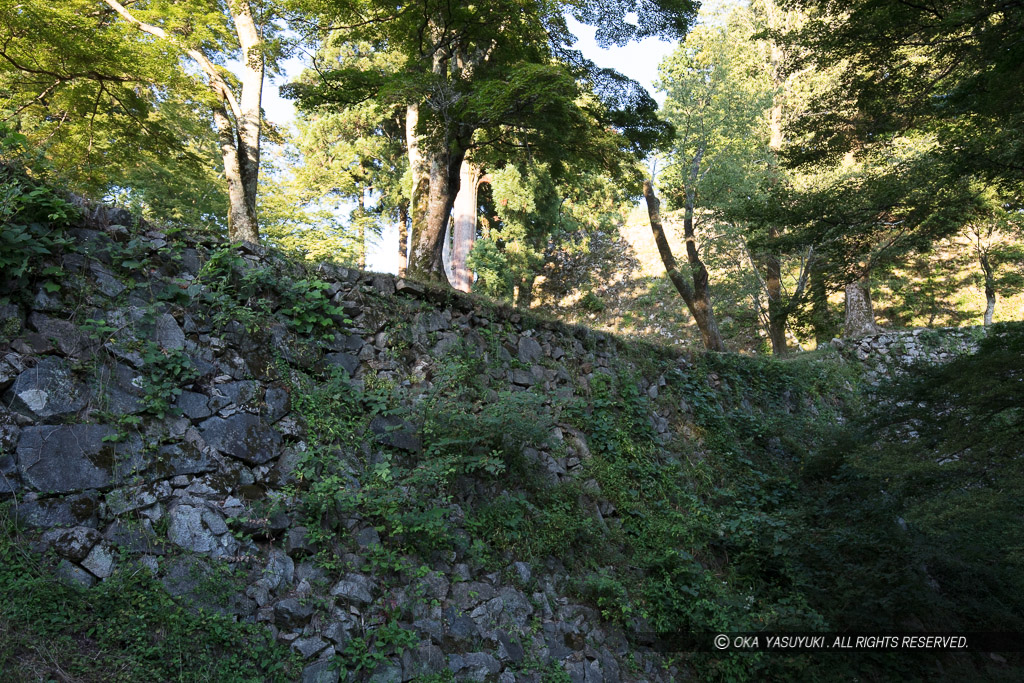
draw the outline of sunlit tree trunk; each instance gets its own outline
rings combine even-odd
[[[986,327],[992,325],[994,317],[994,313],[996,305],[996,296],[994,276],[990,261],[987,253],[983,250],[979,250],[979,259],[984,275],[984,287],[986,299],[986,309],[984,315],[984,324]]]
[[[424,279],[445,280],[443,260],[443,247],[449,221],[460,184],[458,174],[466,151],[445,149],[438,151],[431,151],[429,155],[429,166],[430,170],[426,220],[418,231],[414,220],[413,240],[408,269],[411,274]]]
[[[468,256],[476,239],[478,204],[478,191],[481,174],[480,168],[467,159],[463,161],[460,171],[460,188],[454,204],[453,215],[453,239],[451,261],[451,284],[455,289],[466,292],[471,291],[472,275],[467,265]]]
[[[357,200],[356,221],[358,248],[358,259],[357,264],[360,269],[366,269],[366,260],[367,246],[366,237],[365,202],[364,190],[360,187],[360,193]]]
[[[844,338],[858,338],[872,335],[877,333],[878,329],[875,321],[868,277],[866,275],[859,280],[848,284],[845,289],[845,313]]]
[[[403,200],[398,207],[399,214],[398,231],[398,276],[404,277],[407,269],[408,259],[408,242],[409,204]]]
[[[228,230],[230,239],[259,242],[259,233],[256,209],[259,169],[262,116],[261,112],[262,90],[265,76],[265,61],[263,41],[254,20],[249,0],[237,0],[227,3],[241,51],[241,90],[238,98],[213,61],[199,49],[183,47],[174,35],[157,26],[142,22],[117,0],[102,1],[126,21],[140,30],[175,46],[197,63],[207,80],[207,84],[220,100],[212,112],[225,169],[229,201]]]

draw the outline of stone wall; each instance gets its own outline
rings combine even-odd
[[[34,531],[38,550],[56,552],[60,577],[87,586],[109,578],[121,562],[138,563],[155,573],[173,595],[265,625],[308,661],[302,681],[338,681],[328,662],[352,639],[395,612],[416,635],[416,644],[360,676],[377,681],[408,681],[450,669],[457,680],[536,681],[553,665],[575,681],[673,680],[682,674],[674,667],[663,668],[660,654],[630,644],[622,628],[603,621],[596,610],[574,598],[565,569],[553,558],[538,566],[516,561],[503,572],[482,572],[458,553],[432,560],[427,573],[383,575],[369,560],[381,539],[371,522],[356,515],[346,521],[354,541],[341,555],[343,565],[329,571],[312,562],[313,546],[287,496],[297,462],[311,445],[306,423],[292,408],[289,368],[323,374],[341,366],[359,384],[369,375],[401,387],[411,396],[429,391],[442,359],[458,345],[489,356],[493,381],[511,391],[543,390],[545,396],[568,398],[620,364],[616,339],[589,330],[523,318],[516,311],[395,278],[328,266],[319,267],[337,330],[318,344],[275,315],[287,302],[271,304],[258,325],[215,318],[216,286],[203,269],[216,246],[202,236],[177,236],[100,221],[70,231],[77,245],[54,262],[66,273],[59,287],[8,293],[14,302],[0,308],[0,495],[11,501],[19,521]],[[560,447],[523,452],[552,483],[573,478],[589,454],[586,437],[568,424],[555,423],[551,437]],[[382,416],[370,426],[374,439],[338,455],[342,459],[377,458],[382,445],[414,453],[422,447],[414,427]],[[306,275],[297,267],[251,246],[237,252],[236,278],[263,267],[296,279]],[[223,563],[242,574],[245,586],[227,600],[212,600],[200,586]],[[614,524],[617,511],[590,486],[587,503],[604,524]],[[649,421],[660,438],[668,438],[670,413],[653,411]],[[641,377],[639,390],[655,398],[665,376]],[[261,500],[284,500],[284,507],[261,518]],[[685,369],[687,357],[668,355],[667,365]]]
[[[877,334],[855,339],[835,339],[828,345],[838,350],[843,357],[864,366],[866,381],[875,384],[896,374],[916,363],[942,363],[964,354],[971,354],[977,351],[979,342],[987,332],[984,326],[971,327],[923,328],[900,330],[888,330]]]

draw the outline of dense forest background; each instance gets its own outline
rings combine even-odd
[[[4,0],[0,5],[0,134],[4,158],[84,195],[114,201],[167,225],[204,225],[215,234],[271,243],[304,258],[365,266],[368,245],[387,232],[398,271],[606,329],[670,343],[762,352],[808,349],[843,333],[857,337],[883,326],[969,325],[1022,319],[1021,91],[1020,7],[994,2],[883,3],[863,0],[839,6],[814,0],[692,3],[688,0],[645,2],[491,2],[481,5],[325,0],[73,0],[61,3]],[[570,19],[595,28],[599,45],[619,45],[650,36],[680,41],[659,67],[660,106],[640,84],[583,56],[569,29]],[[297,57],[307,66],[282,90],[299,105],[294,125],[278,129],[262,111],[266,83]]]

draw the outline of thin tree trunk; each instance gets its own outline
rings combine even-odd
[[[406,273],[408,262],[408,239],[409,205],[407,201],[403,201],[398,205],[399,217],[398,233],[399,237],[398,256],[398,275],[403,278]]]
[[[875,322],[868,278],[865,274],[860,280],[848,284],[845,289],[845,298],[846,310],[844,332],[845,338],[858,338],[872,335],[877,333],[878,329]]]
[[[240,105],[240,116],[236,123],[238,143],[238,153],[244,197],[245,220],[235,226],[234,235],[229,228],[229,236],[233,239],[259,242],[257,214],[256,210],[260,156],[262,90],[265,74],[265,62],[261,37],[253,19],[249,0],[235,0],[227,3],[233,19],[242,55],[242,65]]]
[[[253,225],[248,212],[245,194],[245,184],[242,177],[235,133],[229,117],[223,106],[213,107],[213,115],[218,134],[225,174],[228,185],[229,211],[227,219],[229,239],[249,239],[237,236],[240,230],[247,233]]]
[[[985,285],[986,309],[983,322],[985,327],[992,326],[996,304],[996,296],[993,273],[987,253],[979,250],[979,258],[984,273]]]
[[[228,232],[230,240],[259,242],[259,234],[256,208],[260,154],[262,86],[265,74],[265,58],[262,51],[262,40],[253,19],[249,0],[237,0],[228,4],[242,54],[241,94],[238,98],[215,64],[200,50],[182,45],[175,36],[157,26],[140,21],[119,0],[102,0],[126,21],[142,31],[174,45],[198,64],[208,80],[208,85],[219,99],[219,104],[211,109],[224,162],[229,196]]]
[[[786,327],[789,310],[782,297],[781,258],[775,253],[770,253],[766,258],[766,268],[767,272],[766,285],[768,304],[768,328],[773,354],[778,355],[784,354],[788,351],[786,335]],[[771,227],[769,231],[769,239],[777,239],[779,235],[777,228]]]
[[[655,195],[650,181],[644,181],[643,192],[655,241],[670,280],[683,298],[701,333],[705,347],[712,351],[725,351],[724,345],[713,315],[708,288],[708,277],[706,269],[700,260],[694,244],[692,218],[686,228],[687,249],[694,280],[692,285],[678,268],[676,261],[664,232],[660,214],[660,201]]]
[[[783,299],[782,290],[782,259],[778,252],[770,250],[765,259],[766,273],[766,284],[768,303],[768,331],[773,354],[780,355],[787,353],[786,325],[790,307]],[[769,145],[772,155],[773,168],[783,145],[782,117],[783,111],[784,81],[782,74],[782,66],[784,55],[782,47],[772,39],[769,50],[769,61],[771,78],[776,89],[769,115],[770,133]],[[778,23],[778,8],[770,1],[766,6],[770,26]],[[779,227],[773,225],[768,228],[769,245],[776,243],[780,235]]]
[[[536,273],[532,272],[528,272],[517,282],[514,288],[514,305],[523,308],[531,308],[533,299],[533,290],[537,277]]]
[[[467,266],[467,259],[476,238],[478,203],[478,190],[481,174],[480,168],[468,160],[463,160],[460,171],[460,188],[454,204],[454,227],[452,257],[452,285],[455,289],[465,292],[471,291],[472,275]]]
[[[360,193],[357,200],[356,220],[358,247],[359,250],[357,264],[359,268],[365,270],[366,266],[366,254],[367,250],[366,237],[365,206],[365,198],[362,188],[360,188]]]
[[[423,156],[420,151],[419,144],[420,140],[418,131],[419,115],[419,106],[416,102],[407,106],[406,111],[406,139],[412,183],[410,194],[411,201],[408,207],[409,221],[409,230],[414,246],[422,233],[427,231],[427,218],[428,214],[430,181]],[[411,268],[410,255],[406,252],[405,261],[407,270],[415,271]]]
[[[819,347],[830,341],[837,333],[829,307],[826,283],[820,264],[814,263],[809,266],[809,292],[811,307],[811,325],[814,332],[816,343]]]

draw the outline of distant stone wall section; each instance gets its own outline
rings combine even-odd
[[[920,328],[901,330],[887,330],[878,334],[856,339],[835,339],[828,345],[838,350],[845,359],[862,364],[865,368],[865,379],[874,384],[891,377],[911,366],[920,363],[944,363],[959,356],[973,354],[978,350],[979,344],[986,334],[986,328],[982,326],[963,327]]]

